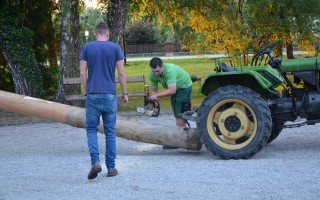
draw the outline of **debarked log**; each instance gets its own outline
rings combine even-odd
[[[0,90],[0,109],[10,112],[13,112],[49,120],[69,125],[80,128],[85,128],[85,109],[45,100],[3,91]],[[152,124],[147,123],[147,121],[127,120],[117,118],[116,134],[119,137],[130,140],[154,144],[174,146],[191,150],[200,150],[202,146],[195,128],[185,130],[176,126],[159,127]],[[103,126],[100,122],[99,132],[103,133]]]

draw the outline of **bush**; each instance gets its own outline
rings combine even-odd
[[[147,22],[141,21],[143,20],[140,20],[136,21],[132,21],[127,24],[125,31],[125,41],[127,45],[131,45],[150,44],[156,44],[160,43],[161,39],[160,33],[159,33],[158,29],[151,24]]]

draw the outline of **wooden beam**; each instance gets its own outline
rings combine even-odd
[[[130,140],[155,144],[174,146],[191,150],[200,150],[202,146],[199,140],[196,129],[192,128],[188,131],[174,125],[161,125],[157,126],[148,122],[147,119],[144,121],[140,121],[133,119],[127,119],[123,120],[119,118],[117,121],[116,130],[116,136]],[[2,91],[0,89],[0,109],[10,112],[14,112],[26,115],[28,115],[69,125],[80,128],[85,128],[85,110],[82,108],[62,104],[35,98]],[[103,126],[100,122],[99,132],[103,132]]]

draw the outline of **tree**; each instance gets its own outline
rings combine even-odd
[[[160,36],[158,30],[151,24],[147,22],[140,20],[134,20],[136,21],[132,21],[126,26],[125,33],[126,37],[125,38],[126,44],[130,45],[147,44],[155,44],[159,43],[160,40]]]
[[[78,94],[82,92],[80,86],[70,86],[64,90],[63,83],[63,77],[79,77],[80,73],[79,68],[80,41],[80,35],[79,14],[78,9],[81,2],[83,1],[79,0],[59,0],[60,10],[61,35],[61,48],[60,67],[58,84],[58,88],[56,97],[56,101],[61,102],[63,101],[65,93],[68,94]],[[76,105],[80,104],[76,101]]]
[[[98,0],[99,3],[103,5],[101,9],[105,14],[105,20],[107,23],[110,29],[111,34],[110,35],[110,41],[117,43],[122,46],[124,30],[125,28],[125,24],[127,20],[127,11],[129,3],[128,0]]]
[[[38,97],[43,95],[43,89],[41,72],[36,60],[32,47],[32,42],[33,32],[23,24],[26,17],[26,14],[28,2],[23,0],[17,1],[2,0],[0,3],[0,50],[3,56],[10,71],[15,87],[15,92],[20,94]]]
[[[179,0],[161,1],[157,1],[135,0],[137,1],[132,1],[130,7],[134,8],[140,16],[145,9],[147,15],[151,16],[156,14],[159,25],[164,26],[169,25],[172,29],[174,34],[179,34],[183,35],[181,39],[182,47],[193,52],[208,51],[214,52],[224,50],[229,54],[232,53],[242,51],[248,46],[244,45],[247,43],[246,35],[247,27],[242,24],[242,12],[243,1],[225,1],[221,0],[215,1],[204,0],[192,1]],[[243,37],[240,39],[239,34]]]
[[[267,42],[273,40],[280,39],[287,45],[289,58],[292,54],[292,43],[297,42],[302,46],[309,45],[312,40],[311,24],[317,18],[319,18],[320,8],[318,0],[305,1],[301,0],[294,1],[290,0],[249,1],[245,0],[218,0],[214,1],[208,0],[195,0],[193,1],[179,0],[157,1],[137,0],[132,0],[129,7],[134,8],[137,15],[157,15],[157,20],[160,25],[170,25],[174,31],[178,29],[175,27],[180,27],[180,30],[184,30],[182,42],[184,47],[189,49],[194,52],[205,51],[215,52],[218,51],[224,51],[229,55],[235,53],[248,53],[250,49],[256,51],[260,48],[261,41]]]
[[[81,42],[81,46],[86,42],[95,40],[94,36],[93,34],[95,30],[95,26],[100,22],[102,22],[104,21],[103,17],[103,13],[98,9],[94,9],[90,8],[89,9],[85,9],[80,15],[80,20],[81,36],[82,40]],[[85,31],[88,31],[88,36],[85,35]]]
[[[79,94],[81,89],[80,86],[72,86],[64,91],[63,84],[63,77],[79,77],[79,64],[80,42],[79,8],[79,6],[84,4],[82,0],[59,0],[60,7],[61,29],[61,56],[59,78],[58,87],[58,91],[56,96],[56,100],[61,102],[65,94]],[[110,40],[118,43],[122,43],[122,37],[124,29],[125,16],[125,12],[127,1],[123,0],[100,0],[99,3],[104,5],[106,9],[107,21],[109,25],[111,33]]]
[[[248,13],[247,18],[250,25],[261,35],[268,35],[269,39],[276,40],[278,39],[283,41],[287,48],[287,58],[293,58],[293,42],[299,43],[300,48],[306,48],[306,44],[310,49],[312,46],[312,28],[314,20],[319,17],[320,9],[320,2],[317,0],[304,1],[302,0],[272,0],[267,3],[247,1],[246,5],[248,6]]]
[[[28,29],[33,34],[30,38],[31,47],[36,61],[36,64],[40,70],[40,76],[37,75],[32,67],[27,67],[26,75],[30,73],[37,76],[37,77],[24,80],[30,85],[30,82],[34,82],[36,80],[43,81],[36,85],[43,85],[41,95],[43,97],[52,96],[56,90],[56,78],[58,70],[57,61],[58,46],[56,40],[56,28],[52,17],[57,8],[56,5],[55,0],[31,0],[27,1],[16,1],[6,4],[11,12],[2,20],[4,20],[8,17],[15,18],[17,15],[10,10],[14,10],[18,13],[23,13],[21,16],[20,26]],[[6,90],[14,92],[16,90],[9,89],[16,84],[12,81],[12,77],[7,62],[0,58],[0,65],[5,66],[2,71],[3,82],[0,86],[0,89],[3,86]],[[18,45],[25,44],[18,40],[10,42],[14,43],[17,41]],[[15,52],[13,56],[18,56]],[[20,8],[21,12],[17,10],[15,10]],[[24,52],[21,53],[25,56]],[[18,8],[14,7],[18,5]],[[21,36],[25,38],[25,35]]]
[[[58,21],[54,17],[58,10],[57,4],[55,0],[29,0],[27,6],[27,13],[25,18],[24,23],[34,34],[32,38],[32,48],[34,53],[41,72],[41,75],[43,79],[44,97],[52,99],[55,96],[57,87],[56,86],[59,69],[57,60],[59,51],[59,37],[58,39],[59,30]]]

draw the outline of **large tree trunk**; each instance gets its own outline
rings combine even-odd
[[[111,32],[110,37],[110,41],[117,43],[121,46],[122,46],[122,39],[124,31],[125,24],[127,17],[126,11],[128,2],[127,0],[110,0],[110,3],[108,7],[107,14],[107,18],[106,20]]]
[[[20,71],[19,67],[14,63],[15,62],[8,57],[4,51],[3,54],[8,66],[14,83],[15,88],[15,92],[19,94],[25,95],[29,95],[33,94],[29,84],[28,83],[26,79]]]
[[[73,86],[63,87],[63,77],[70,78],[79,77],[80,73],[79,66],[80,42],[80,33],[79,14],[78,10],[79,4],[79,0],[60,0],[61,14],[61,46],[60,69],[59,74],[58,89],[56,97],[56,101],[62,102],[65,94],[71,95],[74,94],[78,94],[82,92],[80,86]],[[78,105],[81,103],[76,101],[74,105]]]
[[[188,132],[181,127],[173,126],[156,126],[143,121],[124,119],[117,119],[116,133],[118,137],[121,137],[130,140],[155,144],[167,145],[172,146],[179,147],[191,150],[200,150],[202,146],[195,128],[191,128]],[[81,128],[85,128],[85,110],[82,108],[62,104],[24,96],[11,93],[0,90],[0,109],[2,109],[11,112],[15,112],[27,115],[29,115],[62,123]],[[104,132],[102,123],[100,123],[99,132]]]

